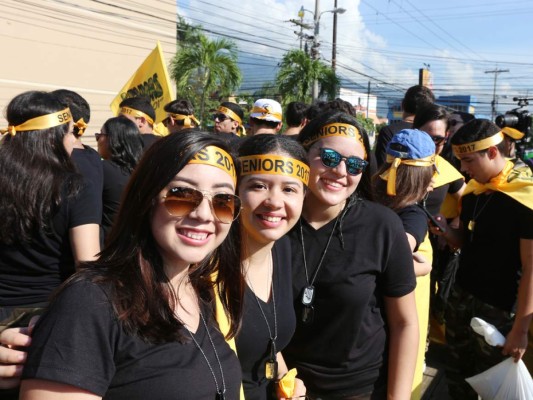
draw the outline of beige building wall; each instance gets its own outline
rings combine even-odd
[[[28,90],[43,90],[48,91],[64,88],[76,91],[88,101],[91,107],[91,122],[82,140],[87,144],[95,146],[94,133],[99,131],[104,121],[112,116],[109,105],[118,92],[156,45],[157,39],[161,43],[167,64],[175,53],[177,10],[176,0],[113,0],[105,1],[83,0],[1,0],[0,5],[0,107],[2,111],[0,119],[0,129],[8,126],[4,116],[5,107],[15,95]]]

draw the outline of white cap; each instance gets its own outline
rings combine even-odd
[[[282,122],[282,109],[281,105],[277,101],[270,99],[260,99],[255,102],[252,111],[251,109],[250,117],[255,118],[262,120],[276,122]]]

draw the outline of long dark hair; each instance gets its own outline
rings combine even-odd
[[[217,146],[231,154],[226,144],[212,134],[192,130],[186,134],[171,134],[155,142],[145,153],[132,175],[124,193],[120,209],[105,246],[97,261],[84,264],[86,271],[94,282],[107,282],[111,284],[111,302],[119,319],[127,331],[153,343],[188,340],[182,329],[183,325],[174,315],[174,307],[177,300],[163,269],[163,261],[152,233],[151,225],[152,211],[158,194],[187,164],[194,155],[207,146]],[[213,305],[213,290],[212,273],[218,270],[218,279],[230,318],[232,335],[236,333],[242,312],[242,287],[235,283],[241,279],[238,229],[231,229],[228,236],[212,254],[192,268],[189,277],[202,302]]]
[[[143,152],[143,143],[137,125],[125,116],[119,116],[108,119],[102,127],[105,131],[112,162],[119,166],[122,171],[127,174],[131,174],[138,162]]]
[[[63,140],[69,129],[69,123],[49,128],[18,132],[12,137],[9,133],[4,137],[0,146],[0,242],[6,244],[27,243],[40,231],[47,233],[52,231],[51,220],[61,201],[78,193],[81,183],[81,176],[75,173],[75,168],[63,144]],[[67,107],[52,94],[38,91],[29,91],[18,95],[11,100],[6,109],[6,118],[10,126],[17,126],[33,118],[54,113],[62,110]]]

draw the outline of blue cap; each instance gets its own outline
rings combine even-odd
[[[386,153],[396,158],[407,159],[422,159],[431,156],[435,154],[435,145],[430,135],[423,131],[416,129],[405,129],[395,134],[387,146]]]

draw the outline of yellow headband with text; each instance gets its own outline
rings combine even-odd
[[[317,141],[324,138],[329,137],[337,136],[342,137],[352,138],[360,142],[365,152],[364,157],[365,161],[367,158],[366,150],[365,148],[363,138],[358,128],[352,125],[344,123],[332,123],[322,127],[317,134],[305,140],[302,145],[307,148]]]
[[[268,154],[270,155],[256,155],[240,157],[241,165],[241,176],[256,174],[269,174],[289,176],[300,180],[303,184],[307,186],[309,181],[310,168],[304,163],[298,160],[292,158]]]
[[[168,113],[168,114],[172,119],[177,120],[182,120],[184,121],[183,126],[187,128],[194,126],[190,123],[193,122],[197,126],[201,125],[197,118],[193,115],[184,115],[180,114]]]
[[[504,140],[504,135],[501,131],[490,137],[474,142],[457,145],[452,145],[453,153],[454,151],[455,156],[476,152],[487,149],[500,143]]]
[[[242,120],[237,114],[227,107],[219,106],[217,110],[217,111],[226,115],[232,119],[233,120],[238,122],[240,126],[241,124],[242,126]]]
[[[16,132],[46,129],[65,124],[72,120],[72,116],[69,108],[66,108],[58,112],[41,116],[30,119],[21,124],[17,126],[10,125],[5,129],[1,130],[2,134],[8,133],[12,136],[16,136]]]
[[[396,196],[396,187],[397,171],[398,167],[402,164],[406,165],[423,167],[435,165],[435,154],[424,158],[418,159],[403,159],[395,157],[391,155],[387,154],[386,161],[387,163],[391,163],[391,167],[381,174],[380,178],[387,181],[387,194],[390,196]]]
[[[215,146],[208,146],[198,152],[189,162],[189,164],[203,164],[213,166],[223,170],[229,174],[232,178],[236,185],[237,179],[236,170],[233,159],[227,152],[220,148]]]
[[[143,112],[129,107],[122,107],[120,110],[120,114],[125,114],[130,115],[136,118],[144,118],[150,125],[154,125],[154,120],[149,116]]]

